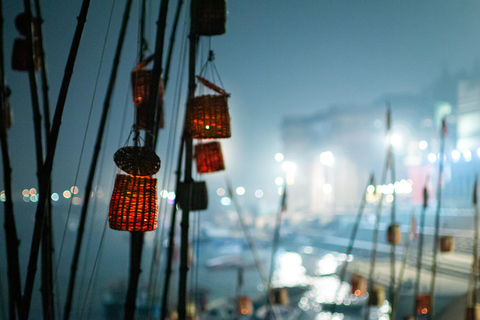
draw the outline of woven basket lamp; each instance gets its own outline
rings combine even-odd
[[[154,151],[146,147],[140,147],[128,146],[119,149],[114,155],[114,161],[119,168],[125,172],[131,175],[138,176],[151,176],[158,172],[160,168],[161,163],[159,158]]]
[[[372,291],[369,295],[369,305],[373,306],[377,306],[379,307],[383,305],[385,298],[385,291],[384,287],[379,285],[374,285]]]
[[[153,75],[153,70],[144,69],[147,64],[151,61],[153,57],[150,57],[138,64],[131,74],[132,92],[132,97],[134,106],[137,107],[137,117],[136,122],[138,129],[146,130],[149,111],[156,106],[154,105],[149,105],[149,98],[151,83]],[[163,81],[160,81],[156,105],[160,106],[158,112],[161,112],[159,128],[164,128],[164,111],[163,104],[164,88]]]
[[[14,43],[13,51],[12,56],[12,69],[16,71],[28,71],[28,54],[27,39],[17,38]],[[40,61],[38,51],[38,43],[39,42],[35,41],[34,50],[34,68],[36,72],[40,66]]]
[[[287,305],[290,303],[287,289],[285,288],[272,288],[270,294],[272,303],[276,305]]]
[[[241,316],[244,315],[252,315],[253,313],[253,305],[251,299],[245,296],[241,296],[237,297],[237,314]]]
[[[475,307],[468,307],[467,306],[465,319],[468,320],[480,320],[480,304],[476,304]]]
[[[422,295],[417,295],[416,300],[417,310],[417,314],[420,315],[425,314],[429,314],[431,310],[431,296],[428,294],[420,294]]]
[[[29,20],[26,14],[27,13],[21,13],[16,16],[15,21],[15,26],[17,30],[22,36],[27,37],[27,35],[29,31],[28,29],[33,25],[32,32],[32,36],[37,39],[40,35],[40,31],[39,33],[40,28],[41,20],[32,17],[33,24],[29,23]]]
[[[400,230],[400,226],[397,224],[393,224],[395,225],[390,225],[387,230],[387,239],[388,243],[393,244],[400,244],[402,239],[402,235]]]
[[[227,100],[229,96],[219,95],[203,95],[192,98],[189,102],[187,119],[191,129],[192,137],[197,139],[220,138],[227,138],[231,137],[230,124],[230,119]]]
[[[443,252],[452,252],[455,250],[454,239],[452,236],[445,236],[441,238],[440,239],[440,251]]]
[[[225,170],[225,166],[222,152],[220,142],[210,142],[208,143],[197,144],[195,147],[195,155],[196,159],[197,173],[210,173]]]
[[[350,280],[351,288],[351,294],[358,296],[364,295],[366,293],[367,289],[367,283],[366,279],[362,276],[358,274],[353,274],[351,277],[351,282]]]
[[[156,229],[157,225],[157,180],[156,178],[117,174],[114,188],[110,204],[109,215],[109,225],[111,229],[126,231],[152,231]]]
[[[225,0],[198,0],[197,3],[196,13],[197,17],[197,31],[198,35],[207,36],[219,35],[224,34],[226,30],[225,26],[226,22],[226,4]]]
[[[180,182],[177,187],[176,202],[181,210],[188,208],[193,211],[202,210],[206,210],[208,206],[208,193],[205,181],[191,182],[193,183]],[[191,191],[191,197],[190,206],[188,205],[187,200],[187,193]]]

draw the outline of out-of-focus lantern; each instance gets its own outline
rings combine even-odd
[[[451,236],[445,236],[440,239],[440,251],[443,252],[453,252],[455,249],[454,242],[454,238]]]
[[[480,304],[476,304],[475,307],[467,307],[466,312],[465,320],[480,320]]]
[[[367,290],[367,283],[366,279],[362,276],[358,274],[352,274],[350,283],[351,287],[351,294],[353,294],[357,296],[360,296],[365,294]]]
[[[149,100],[151,83],[153,75],[153,70],[145,69],[145,68],[153,59],[153,55],[138,64],[131,74],[132,92],[133,103],[137,109],[136,124],[138,129],[146,130],[148,121],[149,111],[158,106],[157,112],[160,112],[159,128],[164,128],[164,110],[163,106],[164,86],[162,79],[160,79],[156,104],[150,104]]]
[[[429,314],[431,310],[431,296],[428,294],[420,294],[422,295],[417,295],[416,299],[417,313],[418,314],[420,315],[425,314]]]
[[[126,231],[152,231],[156,229],[157,225],[157,180],[156,178],[117,174],[114,188],[110,204],[109,215],[109,225],[111,229]]]
[[[288,305],[289,303],[289,299],[288,292],[286,288],[272,288],[270,294],[272,303],[276,305]]]
[[[22,36],[27,37],[28,33],[28,29],[31,25],[27,16],[26,13],[19,13],[15,19],[15,25],[17,30]],[[40,19],[37,19],[32,17],[33,22],[32,35],[35,39],[39,37],[39,30],[40,30],[39,26],[41,22]]]
[[[237,297],[237,314],[241,316],[242,315],[252,315],[253,313],[253,305],[251,299],[245,296],[241,296]]]
[[[231,136],[230,125],[230,119],[228,105],[228,100],[229,94],[212,83],[200,77],[197,77],[202,84],[220,94],[217,95],[203,95],[192,98],[188,101],[187,120],[193,138],[199,139],[218,138],[228,138]]]
[[[197,23],[197,33],[200,35],[207,36],[220,35],[225,33],[226,15],[226,4],[225,0],[198,0],[196,9]]]
[[[395,244],[399,244],[401,243],[402,235],[400,230],[400,226],[396,224],[389,226],[387,232],[387,239],[388,243]]]
[[[14,43],[13,51],[12,56],[12,69],[18,71],[28,71],[28,54],[27,39],[17,38]],[[34,54],[34,68],[36,72],[40,68],[40,63],[39,56],[37,52],[38,50],[38,44],[35,40],[35,45],[33,46]]]
[[[181,209],[185,209],[188,208],[193,211],[202,210],[206,210],[208,206],[208,194],[205,180],[188,183],[184,182],[179,183],[177,187],[176,202]],[[187,199],[187,194],[190,193],[190,206],[188,206]]]
[[[220,143],[218,142],[211,142],[207,143],[200,143],[195,146],[195,153],[197,169],[197,173],[208,173],[220,171],[225,169],[224,161]]]
[[[415,316],[411,315],[407,315],[406,317],[405,315],[403,319],[406,320],[415,320]]]
[[[369,295],[369,305],[376,306],[382,306],[385,299],[385,291],[384,287],[379,285],[375,285],[374,287],[373,285],[372,291]]]

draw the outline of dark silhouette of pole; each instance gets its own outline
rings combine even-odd
[[[78,231],[74,253],[72,260],[71,269],[64,314],[64,320],[69,319],[71,310],[78,263],[82,241],[84,229],[92,187],[104,132],[112,95],[114,89],[124,40],[129,17],[132,0],[127,0],[123,16],[122,23],[116,49],[108,85],[102,113],[91,163],[85,191],[84,201],[81,212]]]
[[[182,6],[184,1],[182,0],[178,0],[176,11],[175,18],[170,39],[168,52],[167,57],[165,70],[164,83],[165,89],[166,89],[169,78],[170,69],[171,61],[176,33]]]
[[[6,243],[6,253],[8,281],[9,303],[9,319],[16,319],[16,309],[18,313],[19,311],[22,297],[21,292],[21,283],[19,262],[18,251],[19,241],[17,236],[12,197],[12,186],[10,160],[8,148],[8,143],[6,123],[8,115],[7,104],[5,89],[6,88],[4,74],[3,29],[3,1],[0,0],[0,104],[0,141],[2,152],[3,173],[5,192],[5,209],[4,224]]]
[[[414,296],[413,294],[414,302],[414,308],[413,313],[416,319],[418,318],[417,311],[417,296],[419,295],[420,283],[420,278],[422,265],[423,249],[424,238],[425,216],[426,210],[428,206],[428,194],[427,185],[424,186],[423,193],[423,203],[420,220],[419,240],[418,241],[417,258],[416,279],[414,289]]]

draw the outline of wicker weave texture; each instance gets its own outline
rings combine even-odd
[[[117,174],[114,188],[110,204],[109,215],[109,225],[111,229],[127,231],[152,231],[156,229],[157,225],[157,179],[149,177],[139,177],[128,175]]]
[[[144,130],[147,126],[149,110],[156,107],[149,104],[149,97],[151,82],[153,75],[153,70],[138,69],[133,71],[131,74],[132,92],[133,105],[138,108],[137,113],[136,124],[138,128]],[[157,100],[157,104],[159,107],[160,117],[159,128],[164,128],[164,119],[163,96],[164,94],[163,81],[160,82]]]
[[[161,164],[160,159],[153,150],[145,147],[140,147],[128,146],[119,149],[114,155],[114,161],[119,168],[125,172],[132,175],[137,176],[149,176],[153,175],[159,171]]]
[[[189,123],[193,138],[199,139],[216,138],[227,138],[231,137],[230,124],[230,118],[228,108],[227,97],[220,95],[204,95],[193,98],[189,101],[189,105],[187,119]]]
[[[211,142],[207,143],[197,144],[195,147],[197,173],[208,173],[221,171],[225,169],[225,166],[221,146],[219,142]]]

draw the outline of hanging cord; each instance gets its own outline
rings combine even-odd
[[[429,196],[427,187],[429,178],[427,178],[423,191],[423,203],[420,220],[420,226],[418,243],[417,254],[416,280],[415,282],[414,293],[413,297],[414,301],[413,306],[414,306],[413,313],[416,319],[418,318],[417,311],[417,297],[419,294],[420,282],[420,278],[422,266],[423,250],[424,235],[425,219],[425,215],[428,205],[428,200]]]
[[[446,124],[446,118],[443,118],[442,122],[441,137],[441,144],[439,164],[439,171],[437,189],[437,205],[435,223],[435,231],[433,252],[433,256],[432,273],[430,287],[430,293],[431,303],[430,318],[433,319],[434,315],[434,306],[435,300],[434,296],[435,290],[435,285],[437,266],[437,260],[439,241],[440,218],[441,204],[441,192],[442,182],[444,167],[444,158],[445,140],[447,131]]]
[[[112,20],[113,13],[116,0],[113,0],[106,32],[104,39],[100,61],[99,66],[97,72],[96,80],[92,97],[88,116],[80,153],[77,168],[73,185],[76,186],[77,184],[80,168],[82,162],[83,154],[85,147],[87,136],[88,131],[91,119],[92,112],[97,89],[100,76],[100,72],[103,64],[103,60],[105,52],[108,37]],[[54,279],[54,285],[56,282],[58,273],[58,269],[60,264],[61,259],[66,236],[66,232],[68,227],[73,201],[73,197],[72,197],[69,204],[69,208],[67,212],[67,216],[63,231],[61,243],[59,251],[57,263],[55,268]]]
[[[368,183],[366,187],[362,196],[356,219],[351,233],[349,244],[346,251],[346,256],[347,258],[344,263],[341,269],[339,277],[339,286],[338,286],[334,297],[334,301],[331,313],[333,315],[336,311],[337,302],[339,298],[339,295],[342,284],[344,282],[347,268],[348,266],[348,258],[352,253],[354,244],[361,220],[366,204],[366,199],[369,187],[374,185],[374,174],[371,172]],[[376,190],[374,186],[374,194],[376,194]]]
[[[378,239],[379,228],[380,224],[382,207],[383,203],[383,197],[384,193],[383,190],[381,191],[376,210],[376,217],[374,229],[372,249],[371,254],[370,267],[368,279],[368,292],[370,295],[373,291],[374,285],[373,280],[375,268]],[[391,154],[389,148],[387,151],[385,163],[382,174],[381,179],[381,184],[382,186],[386,184],[386,179],[388,170],[391,164]],[[365,320],[370,320],[370,304],[368,300],[367,302],[365,312]],[[387,126],[386,124],[387,132],[387,137],[390,129],[390,113],[388,108],[387,110]]]
[[[395,235],[393,235],[390,249],[390,280],[389,297],[391,308],[391,314],[395,314],[396,309],[395,288],[395,280],[396,274],[395,270],[396,250],[396,242]],[[391,141],[391,119],[390,121],[387,135],[389,143],[390,162],[391,160],[390,168],[391,178],[392,184],[395,184],[396,179],[395,174],[395,158],[393,148]],[[396,198],[395,187],[392,194],[393,198],[391,204],[391,225],[393,229],[396,224]],[[391,118],[391,109],[389,104],[388,109],[388,116],[390,120]]]

